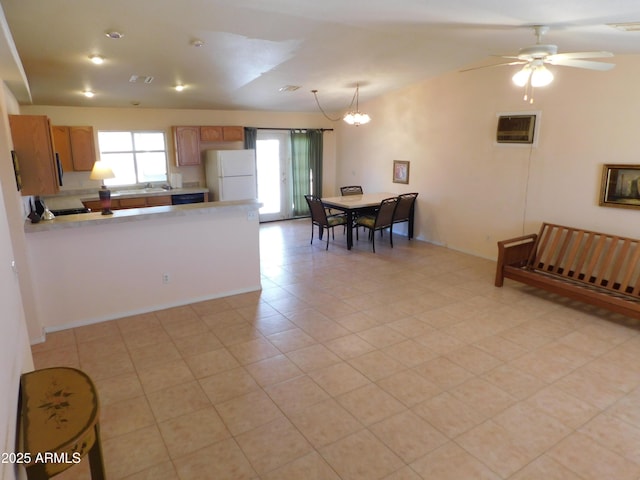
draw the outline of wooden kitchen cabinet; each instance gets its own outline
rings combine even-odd
[[[172,127],[174,139],[176,162],[178,166],[201,165],[200,142],[200,127],[196,126],[177,126]]]
[[[172,200],[171,195],[157,195],[145,197],[143,196],[135,197],[111,198],[111,210],[127,209],[132,208],[140,208],[156,206],[163,206],[172,205]],[[102,208],[99,200],[87,200],[83,201],[84,207],[91,209],[92,212],[101,211]]]
[[[200,126],[200,140],[203,142],[216,142],[223,141],[223,126]]]
[[[244,141],[244,127],[240,126],[223,126],[223,141]]]
[[[96,160],[96,153],[93,127],[89,126],[52,126],[52,131],[54,148],[63,167],[63,171],[91,171]]]
[[[60,176],[54,153],[52,140],[51,127],[48,117],[37,115],[9,115],[9,120],[14,149],[20,169],[22,181],[22,195],[52,195],[58,193],[60,184]]]
[[[240,126],[200,126],[200,141],[203,142],[237,141],[244,141],[244,127]]]
[[[146,205],[149,206],[163,206],[172,205],[172,202],[171,195],[163,195],[159,196],[155,196],[147,197],[146,200]]]

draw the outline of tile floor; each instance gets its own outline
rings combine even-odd
[[[354,480],[464,479],[567,480],[640,479],[640,339],[637,323],[571,303],[509,281],[501,290],[492,285],[495,263],[398,236],[392,250],[385,239],[378,242],[376,255],[363,237],[351,252],[346,250],[344,236],[339,229],[327,252],[322,241],[309,245],[309,220],[265,224],[261,228],[263,290],[50,334],[46,342],[33,348],[36,367],[67,365],[81,368],[90,374],[99,388],[104,455],[109,479]],[[61,480],[88,477],[85,461],[57,477]]]

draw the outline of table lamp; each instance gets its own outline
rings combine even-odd
[[[95,162],[89,178],[92,180],[102,180],[102,186],[99,192],[99,197],[102,209],[102,215],[110,215],[114,212],[111,211],[111,192],[106,186],[104,182],[105,179],[116,178],[112,170],[104,161],[99,160]]]

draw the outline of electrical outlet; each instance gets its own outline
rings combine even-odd
[[[169,273],[163,273],[162,276],[162,282],[163,284],[167,284],[170,283],[170,277]]]

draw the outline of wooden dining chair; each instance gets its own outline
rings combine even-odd
[[[335,239],[334,227],[340,225],[346,225],[347,223],[346,216],[342,214],[336,215],[327,215],[324,205],[319,197],[312,195],[304,195],[310,209],[312,225],[311,236],[311,245],[313,241],[314,225],[317,225],[319,230],[319,239],[322,239],[325,228],[327,231],[327,239],[326,248],[328,251],[329,241],[329,229],[331,229],[333,239]]]
[[[409,222],[413,214],[415,203],[418,193],[406,193],[398,196],[399,200],[394,214],[393,222],[394,224],[398,223]],[[408,237],[410,240],[413,236],[413,232],[409,230]]]
[[[341,194],[342,196],[353,195],[360,195],[364,193],[363,190],[362,186],[357,185],[353,185],[351,186],[346,186],[340,187]]]
[[[398,197],[393,197],[382,200],[376,212],[375,216],[367,215],[359,216],[356,220],[356,227],[362,226],[370,230],[369,238],[371,239],[373,251],[375,254],[375,232],[389,228],[390,236],[390,244],[393,248],[393,239],[392,235],[394,214],[399,201]]]

